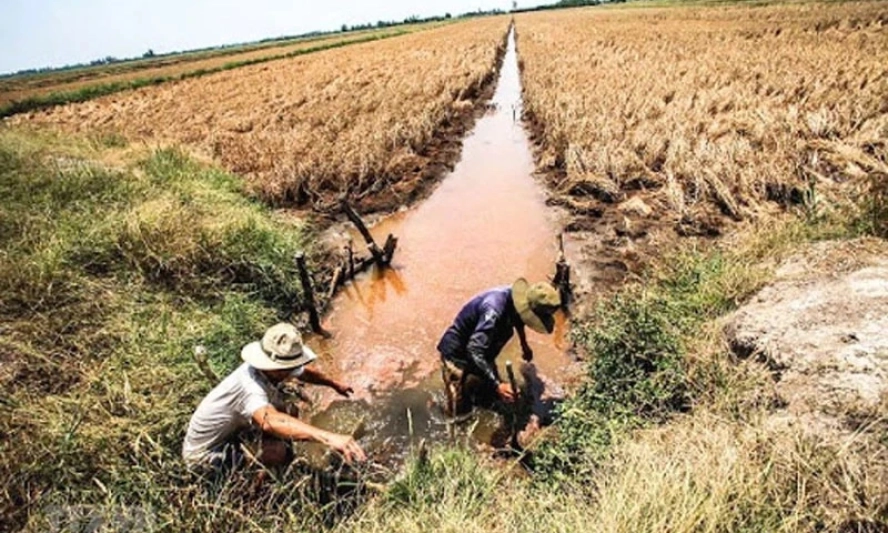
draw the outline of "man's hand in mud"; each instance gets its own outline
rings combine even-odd
[[[333,387],[336,392],[342,396],[348,398],[355,392],[352,387],[344,383],[336,382]]]
[[[531,362],[533,360],[534,354],[532,349],[528,346],[524,346],[523,348],[522,346],[522,359],[527,362]]]
[[[497,387],[497,393],[500,399],[505,403],[510,404],[515,401],[515,396],[511,388],[510,384],[506,383],[500,383]]]
[[[329,437],[328,445],[335,450],[343,455],[345,462],[349,464],[353,464],[357,462],[365,462],[367,458],[365,453],[355,439],[348,435],[334,434]]]

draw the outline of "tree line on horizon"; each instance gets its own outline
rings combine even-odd
[[[353,25],[343,24],[339,30],[323,31],[319,30],[293,35],[289,35],[267,38],[252,42],[228,44],[182,51],[176,51],[157,54],[153,49],[149,49],[139,57],[119,58],[110,55],[87,62],[71,64],[58,67],[43,67],[24,69],[6,74],[0,74],[0,79],[11,77],[56,72],[61,72],[82,68],[95,67],[140,60],[161,58],[183,54],[225,50],[253,44],[263,44],[318,37],[350,32],[387,28],[404,25],[447,21],[448,20],[507,14],[503,9],[479,10],[467,12],[454,16],[448,12],[443,15],[423,17],[412,15],[402,20],[379,21]],[[546,4],[525,8],[513,7],[508,13],[514,13],[597,5],[604,3],[621,3],[627,0],[560,0],[553,4]]]

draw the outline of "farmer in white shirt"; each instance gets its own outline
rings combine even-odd
[[[262,340],[246,345],[240,353],[244,363],[217,385],[202,401],[190,420],[182,449],[183,458],[191,467],[208,466],[217,469],[236,466],[244,460],[240,442],[252,431],[262,433],[254,456],[266,466],[285,464],[291,457],[288,440],[318,441],[340,453],[347,462],[364,461],[366,457],[364,451],[351,436],[329,432],[306,423],[284,412],[283,396],[276,386],[292,377],[298,377],[301,381],[330,387],[346,398],[353,392],[352,388],[305,366],[317,357],[303,342],[301,336],[294,326],[282,322],[267,330]]]

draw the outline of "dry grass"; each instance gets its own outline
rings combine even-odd
[[[344,193],[357,197],[381,190],[388,182],[400,180],[423,167],[430,142],[440,127],[466,114],[466,100],[473,100],[492,77],[509,20],[501,17],[475,20],[410,35],[222,73],[202,78],[151,88],[15,118],[13,122],[27,122],[57,126],[67,130],[110,132],[154,143],[181,143],[216,158],[228,169],[248,176],[259,193],[270,202],[312,202],[318,207]]]
[[[51,93],[76,91],[92,85],[128,82],[139,79],[162,78],[173,78],[200,71],[214,70],[229,64],[259,61],[318,47],[364,40],[373,35],[381,37],[416,29],[420,26],[409,26],[405,28],[394,28],[315,38],[295,39],[280,43],[265,43],[228,49],[221,49],[179,54],[158,58],[144,59],[50,73],[11,77],[7,79],[0,79],[0,107],[14,101],[47,95]]]
[[[482,531],[650,533],[737,532],[883,531],[888,497],[886,486],[888,447],[859,432],[830,440],[807,434],[802,430],[773,431],[759,421],[737,422],[706,411],[659,428],[630,434],[617,446],[615,455],[590,479],[577,479],[574,483],[553,488],[472,458],[472,452],[451,450],[435,453],[428,464],[414,463],[385,496],[376,500],[338,529],[365,533]],[[873,420],[884,426],[884,418]]]
[[[769,199],[791,204],[805,202],[811,193],[848,180],[886,173],[888,163],[888,16],[881,2],[805,3],[788,5],[619,9],[601,8],[520,15],[517,20],[528,116],[533,122],[541,149],[539,162],[557,189],[568,195],[614,203],[640,193],[668,220],[697,217],[704,211],[737,219],[757,215]]]

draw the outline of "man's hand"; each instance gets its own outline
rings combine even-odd
[[[362,462],[366,461],[366,454],[357,442],[350,435],[334,434],[330,434],[327,440],[326,444],[333,449],[342,454],[346,462],[350,464],[357,462]]]
[[[349,398],[354,392],[353,388],[345,383],[339,382],[334,382],[331,387],[339,394],[344,397]]]
[[[533,359],[534,354],[532,349],[528,345],[524,345],[523,347],[522,345],[522,359],[527,362],[531,362]]]
[[[510,384],[504,383],[500,383],[497,387],[497,393],[501,400],[505,403],[510,404],[515,401],[515,396],[511,388]]]

